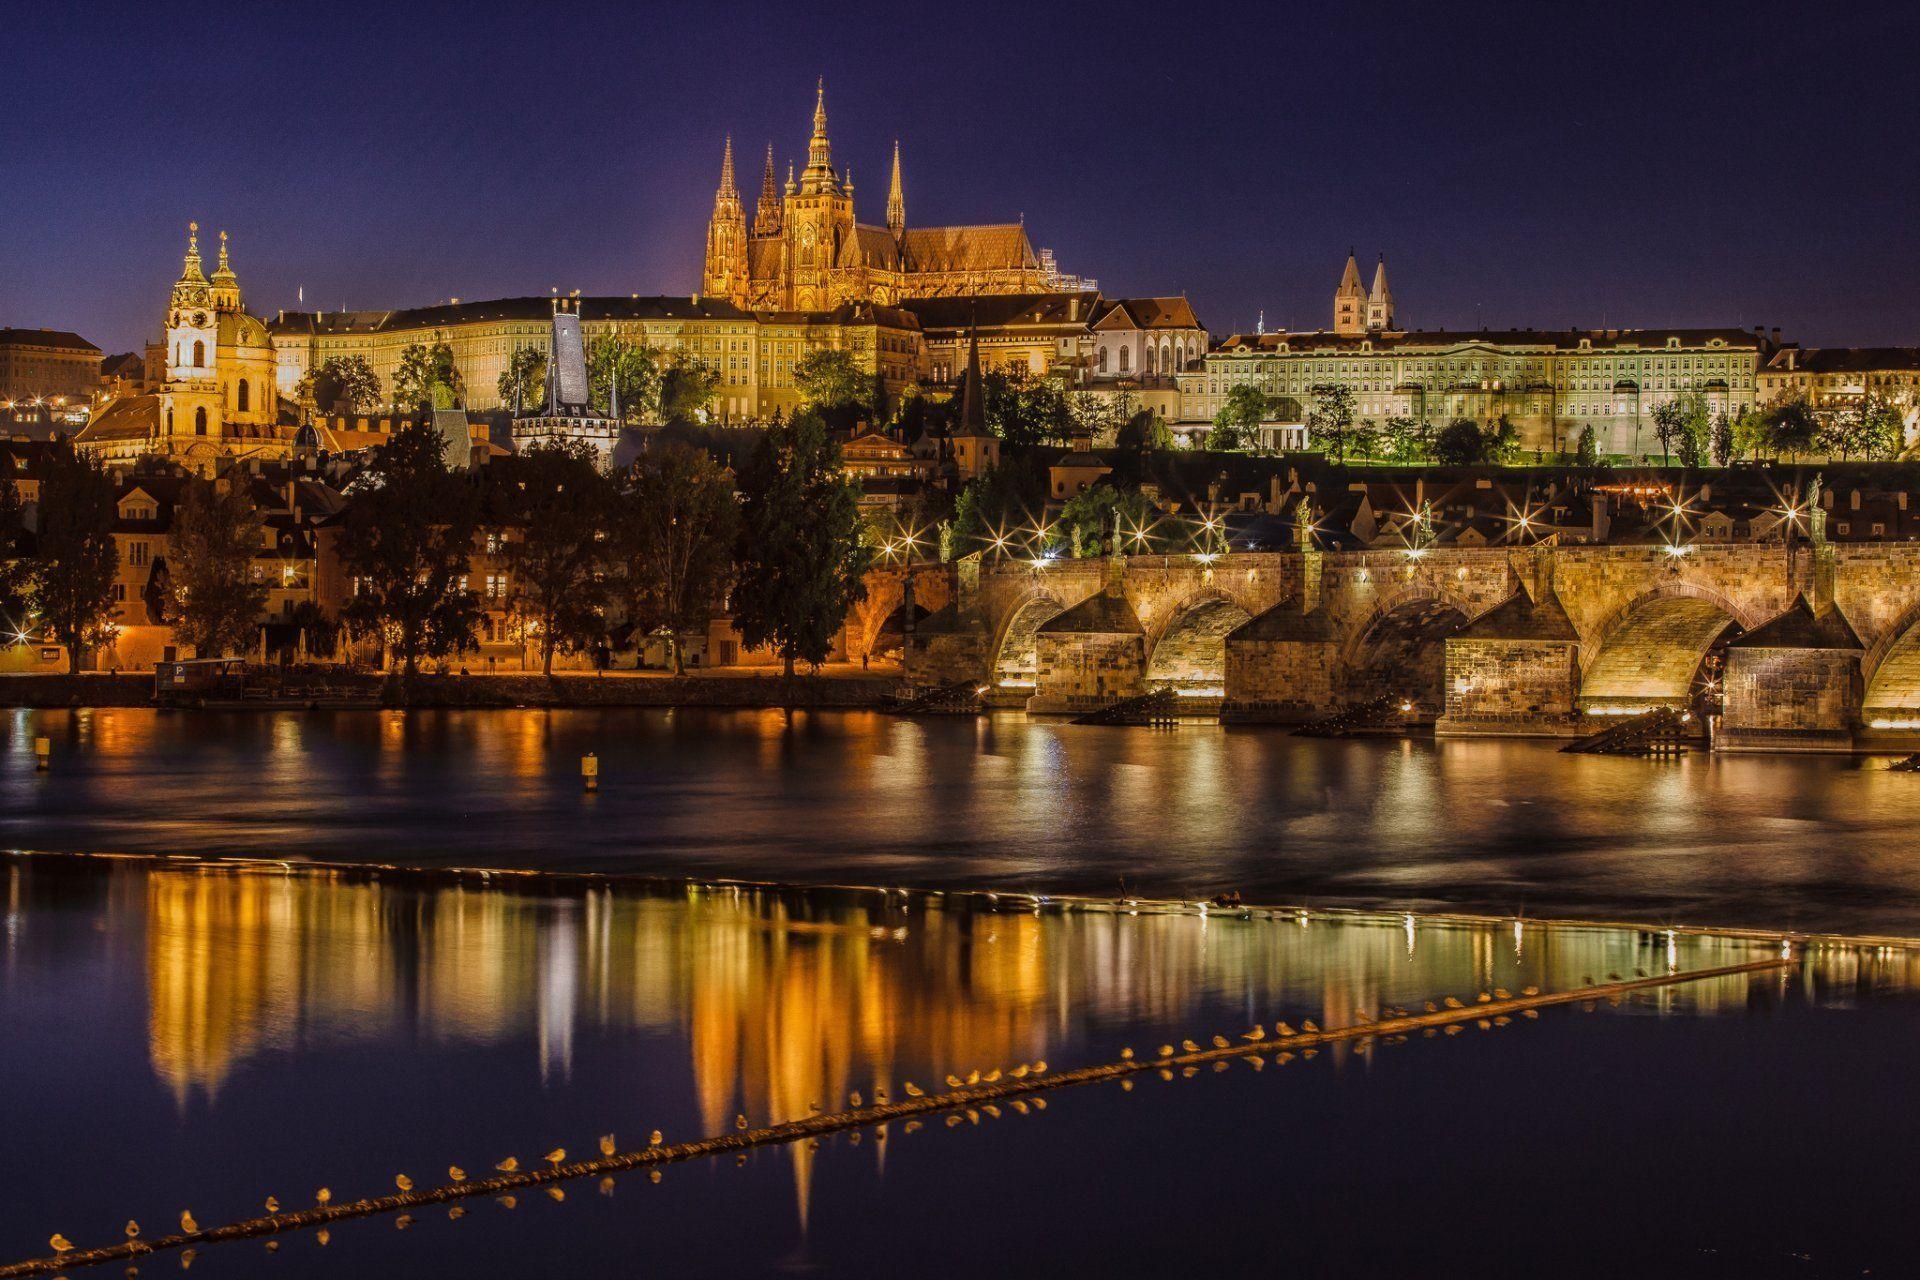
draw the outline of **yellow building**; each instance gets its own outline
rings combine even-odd
[[[283,458],[290,450],[294,426],[280,423],[275,382],[275,352],[265,324],[245,311],[241,291],[230,261],[226,234],[222,232],[217,267],[211,278],[204,274],[197,242],[197,224],[192,224],[181,276],[171,291],[162,348],[164,378],[157,392],[117,396],[97,409],[76,438],[76,446],[109,461],[128,461],[146,455],[166,456],[208,475],[230,458]]]
[[[792,375],[798,360],[816,349],[848,351],[862,370],[879,374],[893,397],[918,378],[924,354],[917,320],[905,311],[871,304],[846,304],[824,312],[749,311],[716,296],[685,297],[577,297],[583,339],[589,346],[607,335],[675,357],[697,359],[718,371],[721,380],[710,412],[721,421],[754,421],[792,412],[802,400]],[[530,348],[546,358],[554,313],[552,298],[523,297],[391,311],[283,312],[271,323],[281,394],[291,397],[304,374],[331,358],[365,357],[387,395],[407,346],[445,342],[452,352],[460,399],[469,410],[484,411],[514,407],[501,401],[499,383],[516,351]]]
[[[807,163],[796,181],[791,168],[783,191],[776,189],[773,149],[768,148],[762,186],[751,229],[736,182],[731,138],[725,143],[721,178],[707,235],[703,290],[743,306],[803,311],[831,308],[847,302],[897,303],[907,298],[1038,292],[1063,288],[1063,281],[1048,252],[1034,250],[1022,222],[952,227],[907,226],[899,147],[895,143],[885,226],[857,223],[851,172],[833,169],[822,85],[816,102]]]

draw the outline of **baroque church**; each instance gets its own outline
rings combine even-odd
[[[898,142],[894,148],[885,226],[856,222],[852,175],[833,169],[822,83],[817,98],[807,162],[796,181],[791,164],[783,190],[777,188],[772,146],[768,147],[764,177],[750,228],[736,182],[731,137],[726,141],[721,179],[707,236],[703,292],[748,309],[821,312],[852,301],[893,305],[907,298],[1046,292],[1064,287],[1047,251],[1035,252],[1022,223],[912,228],[907,225]]]
[[[191,223],[182,272],[171,290],[163,340],[148,348],[148,382],[159,385],[159,391],[120,396],[96,411],[75,439],[75,446],[110,461],[126,461],[155,453],[210,475],[227,459],[284,457],[290,450],[294,427],[281,421],[275,384],[276,352],[264,322],[245,311],[239,282],[232,266],[225,232],[221,233],[216,269],[210,278],[204,272],[195,223]]]

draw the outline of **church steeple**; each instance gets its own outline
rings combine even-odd
[[[886,214],[887,226],[897,241],[904,236],[905,228],[904,200],[900,159],[900,147],[897,138],[894,143],[890,187]]]
[[[832,167],[830,143],[827,132],[827,117],[824,102],[824,78],[819,81],[807,163],[800,185],[803,193],[837,192],[839,184]]]
[[[1383,253],[1377,264],[1367,302],[1366,327],[1370,332],[1383,332],[1395,328],[1394,306],[1388,282]]]
[[[773,147],[770,141],[767,146],[763,181],[756,208],[753,230],[755,236],[778,235],[782,229],[783,213],[776,181]]]
[[[197,222],[189,222],[189,242],[183,263],[183,270],[178,285],[198,284],[203,285],[208,283],[203,269],[197,241]]]
[[[717,200],[729,200],[737,202],[739,198],[735,175],[734,160],[730,134],[725,139],[722,174],[717,195]]]
[[[730,134],[725,143],[721,178],[710,223],[703,279],[703,292],[739,302],[744,301],[747,285],[747,225],[743,206],[737,189]]]
[[[979,358],[977,330],[970,320],[967,364],[963,380],[958,428],[955,434],[959,436],[985,436],[989,434],[985,417],[984,393]]]
[[[219,234],[220,244],[216,270],[211,279],[213,304],[217,310],[238,311],[241,307],[241,297],[237,277],[230,262],[227,233],[223,230]]]
[[[1339,335],[1356,335],[1364,332],[1366,295],[1362,285],[1355,252],[1351,249],[1335,296],[1334,315],[1334,332]]]

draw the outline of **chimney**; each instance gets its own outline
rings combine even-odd
[[[1781,342],[1781,328],[1776,326],[1771,329],[1771,344],[1777,348]]]
[[[1610,520],[1607,495],[1595,492],[1592,496],[1591,539],[1596,544],[1605,542],[1610,528]]]

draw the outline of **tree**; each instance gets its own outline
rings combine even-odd
[[[612,414],[614,391],[618,391],[619,419],[624,422],[642,419],[650,415],[658,404],[662,376],[657,352],[649,346],[630,342],[616,334],[602,334],[589,344],[585,353],[591,406],[597,413]]]
[[[1656,435],[1663,449],[1663,465],[1668,465],[1673,453],[1680,453],[1683,465],[1697,465],[1705,449],[1710,428],[1710,411],[1705,397],[1697,391],[1686,391],[1655,407],[1653,413]]]
[[[741,473],[742,515],[732,602],[736,628],[749,646],[773,645],[781,655],[786,675],[791,676],[797,658],[816,664],[824,660],[849,608],[865,596],[863,577],[872,553],[862,542],[858,483],[842,473],[840,453],[818,413],[803,410],[770,430]]]
[[[441,439],[428,420],[411,422],[375,449],[371,467],[349,501],[342,524],[338,553],[354,588],[342,617],[357,633],[379,635],[399,658],[404,677],[414,677],[421,656],[440,657],[470,646],[481,615],[464,583],[478,519],[478,494],[466,477],[449,469],[443,461]]]
[[[50,636],[68,649],[69,674],[77,673],[85,652],[112,639],[113,589],[120,559],[113,535],[117,509],[114,485],[100,464],[90,456],[79,454],[68,440],[57,440],[46,455],[38,503],[38,534],[28,593]]]
[[[1899,414],[1887,401],[1877,395],[1868,395],[1850,403],[1816,411],[1819,427],[1818,444],[1828,455],[1837,454],[1844,460],[1856,455],[1867,460],[1886,460],[1898,452],[1903,432]]]
[[[951,550],[955,557],[973,553],[1006,554],[1028,548],[1027,539],[1046,507],[1045,482],[1037,471],[1015,459],[1008,459],[968,481],[956,499],[950,535]]]
[[[25,617],[32,566],[27,557],[23,498],[11,475],[0,472],[0,650],[12,643],[14,636],[25,634]]]
[[[1174,448],[1174,437],[1170,426],[1162,415],[1154,410],[1141,410],[1116,431],[1115,443],[1119,449],[1135,451],[1163,451]]]
[[[1735,429],[1727,413],[1723,410],[1714,415],[1711,426],[1709,446],[1711,461],[1717,467],[1727,467],[1735,454]]]
[[[1243,383],[1231,387],[1221,408],[1216,414],[1205,445],[1209,450],[1235,450],[1247,448],[1268,410],[1268,398],[1255,385]]]
[[[721,383],[721,371],[694,356],[675,353],[660,373],[659,410],[661,419],[668,423],[692,422],[702,416],[715,396]]]
[[[610,488],[589,446],[568,442],[542,442],[526,450],[508,472],[502,516],[513,532],[504,545],[516,611],[525,619],[539,646],[543,673],[550,676],[555,652],[582,648],[603,634],[606,592],[602,561],[602,538],[610,508]]]
[[[1074,432],[1092,440],[1097,444],[1116,437],[1133,421],[1137,421],[1140,415],[1122,416],[1114,397],[1082,391],[1071,396],[1071,413]]]
[[[268,599],[268,586],[254,574],[254,556],[260,544],[260,519],[242,474],[237,471],[218,481],[190,480],[177,504],[170,540],[169,579],[162,613],[179,640],[191,645],[200,657],[243,655],[253,648],[259,634],[259,617]]]
[[[1766,445],[1776,457],[1782,452],[1797,456],[1816,448],[1820,437],[1820,418],[1806,399],[1797,396],[1775,402],[1763,412],[1763,437]]]
[[[858,421],[875,419],[874,378],[858,366],[851,353],[842,350],[818,349],[803,355],[794,365],[793,378],[805,405],[816,410],[835,428],[849,431]]]
[[[1350,443],[1350,436],[1354,419],[1354,402],[1352,390],[1343,384],[1323,384],[1312,389],[1314,403],[1307,416],[1309,441],[1324,441],[1327,448],[1338,460],[1344,460]]]
[[[1428,443],[1424,423],[1411,417],[1397,415],[1387,418],[1382,427],[1379,438],[1382,454],[1391,460],[1403,462],[1418,461],[1426,455]]]
[[[545,397],[546,355],[534,346],[522,346],[515,349],[509,358],[507,365],[497,380],[497,393],[502,404],[517,411],[541,404]]]
[[[741,515],[728,476],[704,451],[685,444],[668,443],[650,450],[635,463],[626,491],[616,498],[612,526],[615,553],[623,567],[621,582],[629,620],[642,632],[668,631],[676,675],[684,672],[681,635],[704,628],[710,608],[724,598]]]
[[[1487,461],[1487,440],[1479,424],[1468,418],[1458,418],[1451,422],[1436,435],[1433,446],[1434,460],[1443,465],[1480,465]]]
[[[323,413],[345,411],[349,413],[365,412],[379,403],[379,379],[365,356],[330,356],[296,383],[296,396]]]
[[[1735,456],[1757,456],[1769,447],[1769,427],[1767,414],[1756,406],[1746,405],[1741,408],[1731,424]]]
[[[1120,490],[1102,480],[1087,487],[1067,501],[1054,528],[1075,556],[1150,550],[1153,544],[1154,507],[1139,489]]]
[[[424,409],[450,402],[460,391],[460,380],[450,345],[443,341],[437,341],[431,345],[415,342],[403,347],[393,382],[394,404],[404,409]]]
[[[1595,430],[1591,423],[1582,426],[1577,439],[1575,461],[1579,467],[1594,467],[1600,464]]]
[[[1050,379],[1033,379],[1023,373],[996,372],[982,376],[983,408],[989,430],[1013,446],[1032,446],[1063,442],[1071,438],[1075,427],[1075,407],[1060,384]]]

